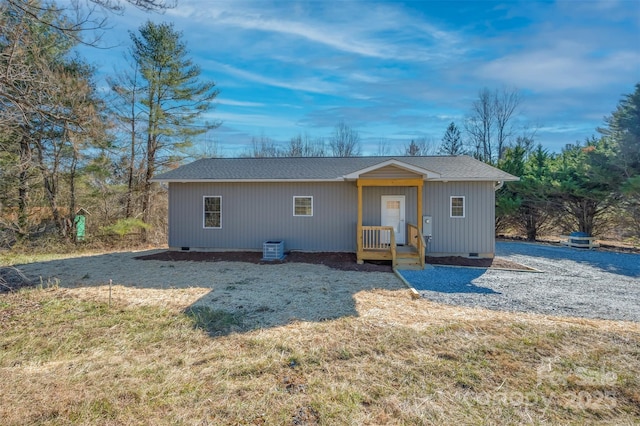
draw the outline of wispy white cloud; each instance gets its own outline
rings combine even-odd
[[[196,20],[222,26],[237,28],[245,30],[290,36],[295,39],[309,41],[339,51],[370,58],[421,61],[433,60],[463,48],[458,34],[406,13],[400,8],[379,3],[357,2],[342,2],[336,9],[336,3],[324,4],[316,2],[310,3],[296,3],[294,8],[298,13],[284,13],[280,7],[264,7],[264,2],[250,3],[205,2],[196,7],[182,6],[171,13],[184,19]]]
[[[287,34],[304,38],[317,43],[323,44],[342,51],[367,56],[381,58],[393,58],[398,56],[398,52],[394,52],[392,47],[381,44],[373,43],[367,40],[357,38],[352,34],[348,34],[344,31],[340,32],[333,31],[333,29],[321,24],[313,26],[300,22],[249,16],[230,16],[219,19],[219,24],[237,26],[246,29],[266,31]]]
[[[557,9],[572,16],[578,16],[583,19],[587,18],[599,21],[621,21],[631,19],[635,19],[636,23],[640,23],[640,8],[636,0],[594,0],[586,1],[564,0],[557,0]]]
[[[324,94],[329,93],[336,93],[342,91],[342,86],[338,84],[322,80],[321,78],[313,77],[290,80],[280,79],[259,74],[238,68],[231,65],[222,63],[215,61],[209,61],[208,65],[212,68],[234,76],[236,78],[247,81],[269,86],[282,88],[299,91]]]
[[[351,73],[349,76],[352,80],[365,83],[372,83],[370,84],[378,83],[381,81],[381,77],[368,74],[367,74],[363,72],[358,71]]]
[[[265,104],[260,102],[240,101],[220,98],[218,97],[215,102],[216,104],[223,105],[231,106],[246,107],[261,107],[265,106]]]
[[[632,81],[634,77],[638,77],[638,65],[640,61],[640,51],[622,51],[607,53],[601,53],[596,59],[582,47],[572,44],[565,44],[553,50],[547,49],[527,51],[506,55],[482,65],[478,69],[477,74],[480,78],[500,82],[519,87],[525,87],[538,92],[592,88],[622,80],[628,80]]]
[[[640,4],[633,1],[595,0],[589,1],[560,0],[552,4],[544,5],[534,2],[512,7],[510,13],[521,19],[529,19],[527,25],[489,39],[477,38],[478,43],[486,43],[485,53],[478,58],[475,76],[487,81],[512,85],[540,94],[551,96],[565,90],[574,93],[600,93],[624,82],[634,83],[640,76],[640,50],[636,47],[640,41],[640,29],[637,25],[640,17]]]
[[[564,134],[573,134],[587,130],[594,130],[590,128],[586,129],[585,130],[585,126],[575,122],[573,123],[568,123],[560,124],[552,126],[541,126],[536,129],[536,131],[541,133]]]
[[[225,126],[230,127],[241,125],[245,128],[271,128],[280,129],[295,126],[295,121],[290,117],[283,117],[267,113],[263,114],[243,113],[236,113],[219,111],[215,111],[210,114],[211,119],[220,120]]]

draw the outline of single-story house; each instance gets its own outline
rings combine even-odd
[[[433,256],[493,257],[495,249],[495,191],[506,181],[512,181],[518,178],[468,156],[389,156],[385,157],[242,158],[221,158],[201,159],[157,176],[152,180],[169,185],[169,245],[171,249],[190,250],[261,250],[266,241],[283,241],[287,250],[308,251],[342,251],[357,253],[358,262],[370,259],[389,259],[396,263],[400,258],[409,257],[424,264],[424,253]]]

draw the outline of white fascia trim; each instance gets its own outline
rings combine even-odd
[[[400,161],[396,159],[390,159],[378,164],[353,172],[344,176],[344,179],[351,180],[360,178],[360,175],[385,167],[391,165],[395,166],[399,168],[419,174],[423,175],[425,179],[436,179],[440,177],[440,174],[432,171],[408,164],[404,162]]]
[[[495,178],[472,178],[474,177],[467,178],[452,177],[448,178],[443,178],[433,179],[430,181],[439,182],[469,182],[467,181],[476,182],[496,182],[515,181],[519,181],[519,178],[499,178],[501,179]]]
[[[302,182],[342,182],[346,180],[342,178],[337,178],[335,179],[151,179],[150,182],[173,183],[252,183],[271,182],[280,183],[293,182],[297,183]]]

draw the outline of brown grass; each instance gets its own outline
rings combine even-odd
[[[124,240],[118,237],[100,238],[94,238],[81,242],[76,242],[71,239],[64,239],[56,235],[46,235],[42,237],[17,242],[8,249],[0,246],[0,266],[11,266],[21,264],[83,256],[90,256],[118,251],[138,251],[156,248],[165,248],[161,245],[152,246],[146,243],[128,238]]]
[[[117,299],[112,307],[68,289],[53,288],[0,295],[0,418],[5,425],[32,424],[191,424],[268,425],[495,424],[634,424],[640,416],[640,327],[637,323],[561,318],[454,307],[410,299],[406,291],[372,290],[354,294],[357,315],[322,322],[296,322],[272,328],[246,331],[237,313],[202,309],[186,311],[181,303],[165,305],[130,303]]]

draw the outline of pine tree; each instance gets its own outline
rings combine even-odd
[[[460,131],[457,127],[454,122],[451,122],[448,127],[443,137],[442,142],[439,149],[439,154],[450,155],[460,155],[464,154],[463,144]]]
[[[578,231],[593,235],[601,232],[609,226],[610,219],[606,214],[619,203],[619,196],[616,189],[620,187],[621,179],[620,175],[615,173],[612,160],[615,154],[606,138],[597,139],[591,138],[583,144],[567,144],[559,156],[555,158],[552,173],[553,177],[551,198],[565,213],[560,219],[566,221],[562,224],[566,231]]]
[[[182,38],[182,34],[174,29],[172,24],[164,23],[158,24],[148,21],[139,30],[139,34],[129,33],[133,43],[132,55],[139,69],[144,83],[142,101],[146,111],[146,153],[142,204],[143,220],[148,223],[150,218],[151,194],[151,180],[157,169],[167,164],[181,160],[180,151],[191,146],[191,138],[218,126],[220,123],[208,123],[196,125],[196,121],[206,112],[212,108],[212,102],[218,94],[214,82],[200,82],[201,69],[188,58],[186,45]]]
[[[615,111],[605,119],[607,127],[598,129],[613,146],[615,153],[612,163],[613,169],[622,176],[622,183],[620,187],[624,212],[635,231],[640,238],[640,82],[635,87],[634,93],[626,95],[619,103]]]

